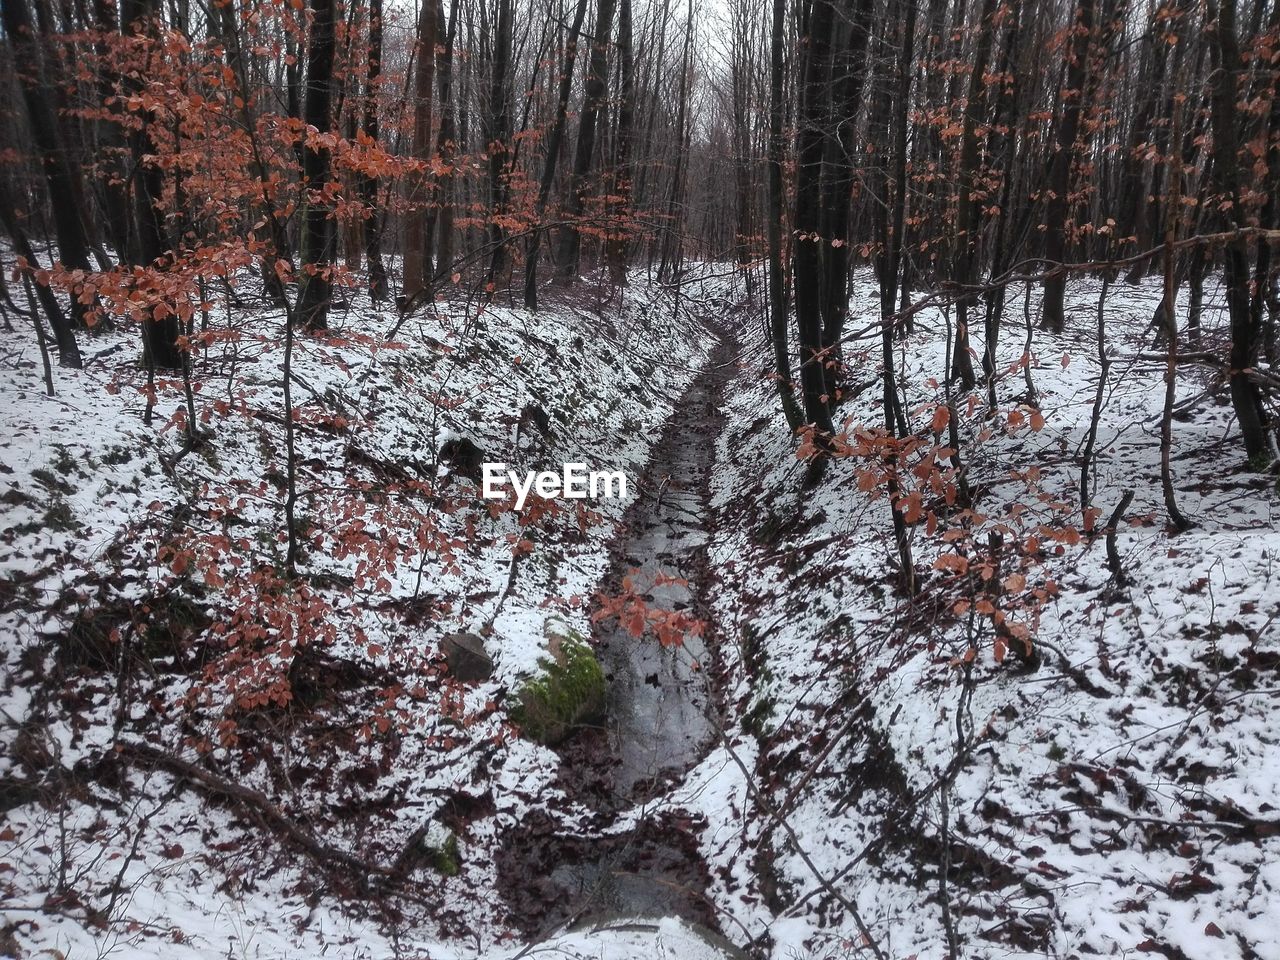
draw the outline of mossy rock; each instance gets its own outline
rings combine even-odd
[[[604,712],[606,687],[603,668],[586,640],[574,631],[548,634],[550,657],[541,660],[541,672],[526,680],[517,692],[512,717],[525,736],[539,743],[553,745],[563,740],[577,725],[600,716]]]

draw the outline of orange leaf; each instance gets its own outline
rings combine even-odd
[[[935,433],[940,433],[947,427],[950,417],[950,410],[944,405],[940,405],[935,411],[932,421],[931,429]]]
[[[1004,579],[1002,584],[1005,590],[1011,592],[1018,591],[1024,588],[1025,584],[1025,576],[1020,573],[1013,573]]]

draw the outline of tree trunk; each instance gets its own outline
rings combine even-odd
[[[433,274],[427,232],[427,210],[429,173],[425,168],[432,160],[432,141],[433,99],[437,14],[434,0],[423,0],[418,17],[414,96],[412,156],[424,168],[415,171],[407,177],[407,209],[405,218],[403,295],[406,306],[421,296],[431,282]]]
[[[1080,129],[1086,78],[1094,25],[1094,0],[1079,0],[1074,18],[1064,85],[1061,90],[1062,113],[1058,128],[1056,150],[1050,170],[1048,188],[1049,196],[1045,217],[1046,234],[1045,257],[1051,267],[1064,260],[1068,247],[1067,226],[1074,157]],[[1065,324],[1064,301],[1066,278],[1065,273],[1059,273],[1045,281],[1043,296],[1043,326],[1053,332],[1062,332]]]
[[[985,89],[984,77],[990,57],[996,25],[991,21],[996,7],[994,0],[984,0],[978,26],[978,35],[964,109],[958,175],[957,224],[952,275],[955,281],[964,284],[976,284],[978,280],[977,249],[980,222],[979,209],[972,196],[981,188],[977,182],[980,166],[978,124],[985,112],[984,105]],[[968,335],[969,309],[975,298],[965,294],[957,300],[957,336],[952,368],[965,390],[971,390],[976,382]],[[986,350],[994,356],[995,344],[987,344]]]
[[[1224,255],[1224,282],[1229,315],[1231,340],[1229,372],[1230,393],[1251,468],[1264,471],[1273,457],[1260,390],[1247,374],[1257,362],[1262,330],[1252,310],[1248,239],[1240,235],[1226,244]],[[1213,59],[1212,86],[1213,170],[1219,194],[1219,208],[1227,229],[1243,228],[1245,211],[1240,186],[1239,133],[1236,125],[1241,61],[1235,30],[1235,0],[1207,0],[1207,14]]]
[[[453,98],[453,55],[460,4],[454,2],[451,6],[448,24],[444,25],[443,12],[437,4],[437,33],[443,31],[445,39],[438,66],[438,88],[441,105],[441,117],[437,139],[437,152],[445,168],[451,169],[457,149],[458,130],[456,109]],[[432,206],[428,216],[427,237],[435,237],[436,251],[435,265],[438,277],[451,269],[453,263],[454,215],[452,182],[453,178],[451,172],[443,172],[432,182]]]
[[[770,104],[767,172],[768,176],[768,214],[766,218],[770,323],[776,378],[781,404],[789,426],[794,432],[803,422],[803,416],[795,400],[789,354],[788,315],[783,256],[784,190],[783,186],[785,90],[784,62],[785,0],[773,0],[770,48]]]
[[[693,33],[693,0],[689,1],[687,10],[684,45],[681,61],[680,79],[677,93],[676,154],[668,195],[659,277],[664,280],[676,280],[676,301],[678,304],[683,254],[683,236],[684,218],[681,211],[684,194],[685,165],[688,152],[688,87],[690,76]]]
[[[856,148],[857,120],[860,112],[865,79],[870,70],[866,57],[875,9],[871,0],[854,0],[847,41],[834,55],[833,70],[835,70],[832,109],[836,136],[829,139],[826,146],[828,163],[824,165],[825,195],[823,206],[825,221],[821,244],[824,260],[822,304],[823,343],[835,360],[848,311],[849,223]]]
[[[565,204],[565,216],[571,223],[561,232],[558,271],[562,282],[570,283],[578,276],[582,231],[572,222],[581,218],[584,208],[601,109],[607,89],[608,73],[608,44],[617,0],[599,0],[584,92],[584,97],[572,172]]]
[[[124,168],[124,157],[127,147],[122,129],[119,103],[106,104],[114,96],[119,77],[111,63],[109,46],[105,41],[106,35],[119,35],[119,26],[115,5],[107,0],[94,0],[93,7],[97,28],[102,38],[95,43],[95,52],[99,62],[97,89],[104,109],[110,113],[110,119],[98,122],[98,138],[102,155],[102,172],[99,178],[107,224],[107,232],[118,258],[126,258],[130,234],[130,217],[127,172]]]
[[[75,333],[52,290],[46,285],[33,281],[37,299],[52,331],[61,366],[78,369],[83,365]],[[0,177],[0,219],[11,239],[15,253],[26,261],[30,270],[39,270],[41,266],[37,255],[21,227],[15,212],[13,200],[4,181]],[[36,323],[39,319],[33,315]]]
[[[528,309],[537,311],[537,270],[540,258],[542,234],[541,220],[544,215],[554,181],[565,134],[568,105],[572,90],[573,75],[578,43],[587,7],[587,0],[577,0],[574,17],[566,42],[558,87],[558,97],[551,129],[547,139],[544,163],[537,196],[535,214],[538,221],[527,243],[524,285],[524,305]]]
[[[304,147],[304,187],[308,193],[305,210],[301,248],[301,279],[297,314],[305,330],[313,332],[326,329],[331,296],[331,283],[327,275],[332,265],[334,252],[334,224],[323,192],[330,178],[330,154],[328,149],[308,142]],[[335,0],[312,0],[312,19],[308,39],[306,96],[304,110],[305,125],[320,134],[330,133],[335,35]]]
[[[617,286],[625,286],[627,282],[627,269],[629,220],[632,212],[631,159],[633,146],[635,94],[632,7],[631,0],[619,0],[618,50],[619,54],[619,90],[615,148],[613,163],[611,211],[607,252],[612,282]]]
[[[169,261],[172,248],[167,236],[163,214],[160,208],[164,190],[164,171],[153,158],[159,153],[151,132],[156,120],[149,110],[138,113],[140,122],[130,135],[130,146],[135,169],[133,179],[133,233],[128,257],[135,266],[163,269]],[[160,320],[150,315],[142,318],[142,337],[148,362],[158,369],[183,370],[185,359],[179,341],[181,329],[177,314],[171,310]],[[124,0],[120,7],[126,32],[145,38],[148,44],[159,46],[158,0]],[[140,90],[140,80],[131,83]]]
[[[512,141],[511,87],[512,62],[513,0],[498,0],[498,13],[488,108],[486,115],[486,149],[489,159],[489,181],[490,215],[487,233],[492,252],[488,275],[489,296],[491,296],[508,259],[505,244],[505,230],[498,218],[506,212]]]
[[[383,302],[389,297],[389,287],[381,246],[384,218],[379,205],[379,177],[361,174],[358,183],[360,197],[370,213],[364,227],[366,257],[371,299],[376,302]],[[378,86],[381,73],[383,42],[382,0],[370,0],[369,13],[369,29],[365,95],[362,124],[363,132],[376,145],[380,135],[378,104]]]
[[[16,71],[30,122],[30,128],[47,185],[60,259],[64,267],[89,271],[89,240],[74,199],[79,194],[75,184],[76,175],[61,141],[55,113],[49,97],[51,86],[43,77],[28,0],[4,0],[0,7],[5,32],[10,41]],[[84,325],[85,306],[72,296],[72,315],[78,323]]]
[[[794,222],[793,267],[797,323],[800,345],[801,381],[805,419],[821,432],[830,433],[832,428],[822,337],[823,263],[822,212],[822,183],[824,142],[829,135],[825,97],[831,74],[831,36],[834,24],[832,0],[810,0],[805,20],[803,65],[799,94],[795,217]]]

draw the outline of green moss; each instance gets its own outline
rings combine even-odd
[[[431,866],[437,872],[444,876],[450,877],[457,876],[460,872],[460,859],[457,835],[450,831],[439,845],[427,847],[427,852]]]
[[[541,660],[542,672],[528,679],[516,694],[517,703],[511,715],[526,737],[544,744],[554,744],[565,738],[575,725],[599,715],[605,707],[605,679],[603,669],[587,641],[574,631],[567,631],[565,635],[553,634],[549,636],[552,659]]]

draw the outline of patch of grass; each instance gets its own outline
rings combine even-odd
[[[1272,460],[1270,455],[1267,451],[1262,451],[1250,458],[1248,462],[1249,468],[1252,472],[1262,473],[1267,471],[1272,465]]]
[[[216,450],[215,445],[211,442],[205,442],[197,445],[196,449],[198,453],[215,472],[221,471],[222,464]]]
[[[127,445],[122,444],[114,445],[107,449],[102,456],[102,462],[107,465],[115,466],[122,465],[129,462],[133,459],[134,453]]]
[[[59,477],[50,469],[41,467],[33,470],[31,475],[34,480],[52,493],[66,495],[73,493],[75,488]]]
[[[550,636],[553,658],[541,660],[542,672],[525,681],[516,694],[517,702],[510,715],[526,737],[543,744],[554,744],[565,738],[575,725],[600,714],[605,707],[605,679],[603,669],[587,641],[574,631],[569,631],[564,635],[554,634]]]
[[[70,505],[64,500],[60,498],[54,498],[44,515],[43,524],[45,529],[66,532],[78,530],[83,526],[75,516]]]
[[[211,621],[205,609],[192,599],[174,590],[148,600],[145,606],[149,608],[145,623],[140,632],[141,652],[147,659],[152,660],[172,656],[177,662],[183,658],[186,647],[203,633]]]
[[[765,546],[775,546],[778,542],[787,522],[783,517],[770,509],[765,519],[753,532],[753,538],[758,545]]]
[[[448,877],[457,876],[461,871],[459,848],[457,835],[450,831],[442,842],[437,845],[427,845],[426,851],[432,868],[441,875]]]
[[[18,507],[30,505],[32,502],[31,498],[16,488],[12,488],[0,495],[0,504],[7,506]]]
[[[742,654],[751,687],[750,707],[742,718],[742,729],[761,742],[771,733],[770,724],[776,708],[776,698],[769,692],[774,677],[768,665],[762,636],[752,624],[744,623],[741,629],[742,641]]]
[[[83,466],[92,465],[93,459],[87,453],[83,455],[82,460],[78,460],[72,453],[69,447],[63,444],[53,444],[56,454],[51,467],[66,478],[74,474],[81,476],[88,476]]]

